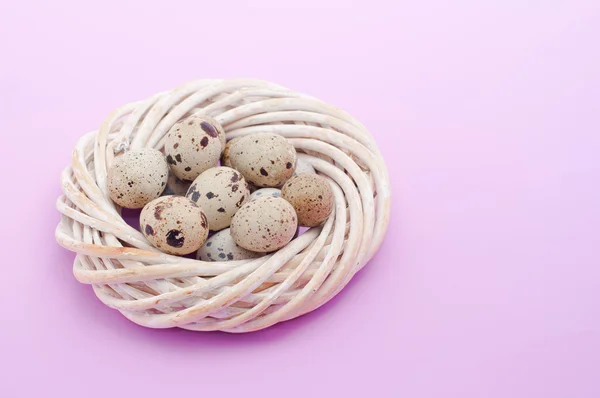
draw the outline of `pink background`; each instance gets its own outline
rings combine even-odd
[[[0,397],[7,397],[320,397],[599,397],[600,385],[600,3],[596,0],[316,1],[137,1],[3,1],[0,7],[0,129],[2,140],[2,269],[0,275]],[[354,114],[371,129],[388,163],[395,200],[388,236],[377,256],[333,302],[309,316],[252,335],[198,334],[177,330],[148,330],[134,325],[96,300],[90,287],[78,284],[71,275],[72,255],[56,246],[52,233],[59,217],[53,203],[60,192],[59,176],[79,135],[96,128],[111,109],[197,77],[260,77],[321,98]]]

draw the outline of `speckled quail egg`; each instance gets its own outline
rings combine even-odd
[[[270,196],[251,201],[242,206],[233,218],[231,225],[231,234],[236,244],[248,250],[258,252],[271,252],[281,248],[291,241],[297,230],[297,216],[291,204],[281,198],[275,198]]]
[[[115,159],[108,172],[108,186],[110,198],[121,207],[133,209],[139,209],[143,207],[152,200],[160,196],[166,186],[168,175],[168,167],[164,155],[158,150],[151,148],[145,148],[129,151],[119,156]]]
[[[183,181],[179,179],[171,172],[169,174],[165,190],[164,189],[163,196],[171,195],[185,196],[188,190],[191,185],[191,181]]]
[[[232,167],[229,154],[231,148],[234,143],[242,137],[236,137],[227,142],[222,153],[221,158],[221,166]]]
[[[301,158],[298,158],[296,165],[295,171],[293,174],[294,176],[303,173],[315,174],[316,172],[312,165],[307,162]]]
[[[243,137],[233,143],[229,152],[229,158],[233,167],[240,171],[249,182],[259,187],[276,187],[282,184],[290,178],[293,174],[295,169],[297,156],[296,151],[289,141],[280,135],[271,133],[255,133]]]
[[[208,239],[202,247],[197,251],[197,259],[205,261],[221,261],[240,260],[256,258],[263,256],[266,253],[253,252],[245,249],[237,245],[230,234],[230,228],[226,228],[216,233]]]
[[[140,215],[140,227],[142,232],[152,245],[165,253],[179,255],[186,255],[199,249],[207,239],[209,229],[207,217],[199,205],[184,197],[178,196],[166,196],[153,200],[144,207]]]
[[[165,142],[165,154],[169,165],[174,175],[181,180],[192,181],[204,171],[217,165],[219,159],[224,145],[225,136],[222,128],[212,118],[195,116],[180,121],[173,125],[167,135]]]
[[[296,212],[298,217],[298,224],[301,226],[311,227],[319,225],[328,218],[332,211],[334,204],[334,200],[332,188],[324,178],[316,174],[310,174],[304,173],[296,176],[287,181],[282,188],[281,196],[292,205]]]
[[[250,199],[248,200],[254,200],[263,197],[269,197],[267,196],[276,197],[280,197],[281,195],[281,190],[277,188],[262,188],[255,191],[250,195]]]
[[[187,193],[186,197],[190,199],[202,207],[208,218],[210,229],[214,231],[220,230],[229,226],[234,215],[243,204],[249,199],[250,193],[244,177],[237,171],[231,168],[222,166],[210,169],[204,172],[194,180]]]

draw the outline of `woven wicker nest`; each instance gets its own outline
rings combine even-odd
[[[58,199],[57,207],[63,215],[56,231],[56,239],[61,246],[76,253],[73,273],[79,282],[91,284],[99,300],[136,323],[151,328],[177,327],[199,331],[218,330],[237,333],[259,330],[310,312],[333,298],[372,257],[382,242],[389,221],[390,205],[389,179],[384,161],[367,129],[347,113],[313,98],[264,81],[235,79],[194,81],[170,91],[157,94],[146,100],[125,105],[108,116],[99,129],[82,137],[73,151],[71,166],[64,170],[61,181],[64,194]],[[221,262],[207,262],[165,254],[152,247],[142,234],[123,220],[120,209],[108,198],[107,171],[117,153],[146,146],[162,149],[167,131],[177,120],[194,114],[209,114],[224,126],[228,139],[256,132],[275,132],[284,136],[295,146],[299,157],[312,165],[316,171],[328,179],[334,190],[335,208],[329,219],[320,227],[309,229],[277,252],[257,259]]]

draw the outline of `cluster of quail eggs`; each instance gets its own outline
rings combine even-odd
[[[207,116],[194,116],[179,121],[167,133],[163,151],[151,148],[131,150],[116,157],[108,172],[109,197],[120,207],[140,210],[140,229],[150,243],[163,252],[175,255],[186,255],[197,252],[197,258],[206,261],[225,261],[255,258],[282,248],[296,236],[299,226],[314,227],[324,222],[332,212],[334,201],[332,189],[327,181],[315,172],[311,165],[298,160],[295,148],[283,136],[272,133],[256,133],[226,141],[224,130],[215,119]]]

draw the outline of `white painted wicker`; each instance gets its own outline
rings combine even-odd
[[[368,130],[347,113],[313,98],[264,81],[241,79],[227,80],[198,80],[117,109],[102,123],[101,128],[82,137],[73,151],[72,164],[62,174],[63,195],[57,200],[57,207],[63,215],[55,233],[59,244],[75,253],[74,274],[79,282],[90,284],[101,301],[137,324],[153,328],[177,327],[201,331],[219,330],[237,333],[258,330],[312,311],[334,297],[369,260],[380,246],[388,225],[390,210],[389,180],[385,164]],[[149,146],[162,149],[166,132],[177,121],[192,114],[210,114],[224,126],[228,139],[256,132],[271,131],[287,137],[297,150],[299,155],[330,181],[335,195],[335,211],[322,227],[309,229],[276,253],[258,259],[222,262],[206,262],[164,254],[153,248],[140,232],[127,224],[121,216],[121,211],[109,198],[107,187],[107,171],[117,152]]]

